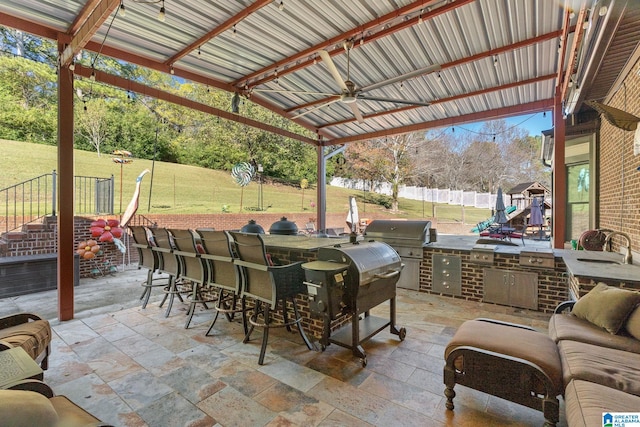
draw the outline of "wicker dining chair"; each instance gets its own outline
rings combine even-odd
[[[186,330],[190,324],[198,304],[202,304],[205,309],[208,309],[207,303],[216,301],[216,297],[205,297],[203,293],[203,288],[207,283],[207,277],[208,269],[205,261],[201,256],[196,245],[195,235],[193,231],[188,229],[170,229],[169,231],[173,238],[173,243],[175,247],[174,254],[180,258],[183,269],[181,273],[181,279],[190,281],[192,284],[191,294],[187,298],[189,304],[189,308],[187,312],[187,319],[184,326]]]
[[[215,306],[216,312],[212,321],[205,335],[210,335],[220,313],[224,314],[229,321],[233,321],[236,314],[241,314],[244,332],[245,336],[248,331],[246,316],[247,309],[246,300],[242,293],[242,282],[239,269],[234,263],[234,254],[231,246],[230,237],[225,231],[201,229],[195,231],[199,234],[202,247],[202,259],[206,261],[208,267],[207,284],[218,289],[218,298]]]
[[[263,365],[269,334],[269,329],[275,327],[285,327],[291,332],[291,326],[295,325],[307,348],[313,348],[302,327],[301,322],[302,318],[299,313],[295,299],[298,294],[307,292],[303,282],[305,277],[304,272],[301,266],[303,262],[275,266],[270,264],[261,235],[248,233],[229,232],[233,240],[233,246],[238,257],[233,262],[241,268],[243,283],[242,295],[252,298],[255,302],[253,313],[249,318],[250,327],[242,342],[247,343],[255,326],[263,328],[263,336],[258,364]],[[274,320],[272,311],[277,311],[279,306],[283,321],[281,322]],[[293,309],[293,319],[289,320],[287,301],[290,301]]]

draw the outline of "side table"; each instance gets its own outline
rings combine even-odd
[[[32,379],[43,380],[43,371],[39,365],[20,347],[15,347],[0,352],[0,389],[8,389],[19,382],[28,379]]]

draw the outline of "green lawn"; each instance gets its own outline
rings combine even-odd
[[[240,212],[241,200],[243,211],[254,211],[258,209],[259,184],[253,181],[244,188],[237,185],[229,172],[163,162],[155,162],[150,213],[222,213],[224,208],[231,212]],[[0,189],[57,170],[57,147],[13,141],[0,140],[5,167],[0,175]],[[120,189],[122,180],[122,209],[124,210],[134,190],[136,177],[145,169],[152,170],[152,160],[133,159],[133,163],[122,165],[113,162],[111,154],[104,154],[99,158],[95,152],[75,150],[75,175],[106,178],[113,175],[115,180],[115,196],[114,207],[116,212],[120,212]],[[316,188],[308,188],[303,191],[299,187],[263,184],[262,189],[262,206],[266,212],[277,213],[315,212]],[[389,213],[390,217],[405,218],[431,218],[433,210],[432,203],[400,199],[400,213]],[[362,192],[327,186],[327,213],[348,212],[348,195],[362,196]],[[459,206],[436,204],[437,219],[444,222],[461,221],[463,209]],[[490,216],[489,209],[468,208],[464,209],[464,222],[468,224],[474,224]],[[148,212],[151,175],[144,176],[141,193],[139,213],[144,214]],[[366,217],[366,212],[385,212],[381,206],[359,203],[360,217]]]

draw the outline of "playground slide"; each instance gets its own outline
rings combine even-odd
[[[495,216],[494,216],[490,218],[477,224],[474,228],[471,229],[471,232],[480,232],[484,230],[496,222],[494,221]],[[508,215],[516,210],[516,206],[509,206],[505,208],[505,213]]]

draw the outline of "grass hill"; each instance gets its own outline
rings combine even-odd
[[[125,208],[134,190],[136,177],[145,169],[153,170],[153,181],[150,198],[151,174],[145,175],[141,189],[139,213],[205,213],[240,212],[241,202],[243,211],[258,211],[259,192],[262,186],[262,206],[266,212],[275,213],[315,212],[316,188],[302,188],[277,184],[260,184],[254,180],[244,188],[237,185],[229,172],[155,161],[155,167],[150,160],[134,159],[132,163],[123,165],[115,163],[111,154],[103,154],[99,157],[95,152],[75,150],[75,175],[105,178],[113,176],[115,181],[115,192],[114,207],[117,214],[120,210],[120,197],[122,185],[122,211]],[[13,185],[57,169],[57,147],[16,141],[0,140],[1,155],[4,163],[3,172],[0,176],[0,189]],[[367,197],[362,192],[327,186],[327,213],[348,212],[348,196]],[[432,203],[400,199],[400,213],[389,213],[390,217],[401,218],[430,218],[433,211]],[[435,211],[440,222],[461,221],[463,209],[459,206],[436,204]],[[491,216],[488,209],[464,208],[465,223],[474,224]],[[367,212],[387,212],[382,206],[359,201],[360,216],[365,217]]]

